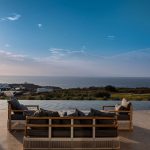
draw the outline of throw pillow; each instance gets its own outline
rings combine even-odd
[[[123,107],[127,108],[130,102],[128,101],[124,98],[123,97],[121,104],[121,106],[125,106]]]
[[[77,109],[76,109],[74,113],[67,115],[69,116],[78,117],[82,117],[86,115],[81,111]],[[76,124],[82,124],[83,121],[81,119],[79,120],[75,119],[74,122]]]
[[[21,108],[22,108],[20,103],[19,102],[16,98],[13,98],[7,102],[12,106],[10,107],[14,110],[21,110]]]
[[[11,105],[12,110],[28,110],[28,109],[25,105],[21,104],[20,103],[18,100],[18,98],[17,100],[14,96],[12,99],[7,102]],[[14,114],[23,114],[23,112],[14,112]]]
[[[106,112],[95,110],[96,109],[91,109],[91,110],[88,115],[88,116],[92,116],[103,117],[113,117],[117,114],[113,113]],[[113,119],[108,120],[104,119],[97,119],[96,122],[96,124],[112,124],[113,123]]]

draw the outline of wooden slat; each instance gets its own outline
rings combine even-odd
[[[28,121],[30,119],[40,120],[38,119],[42,120],[45,119],[43,120],[48,119],[50,119],[55,120],[53,119],[58,120],[68,120],[72,119],[77,120],[83,120],[81,119],[87,120],[91,120],[95,119],[100,120],[113,120],[117,118],[113,117],[93,117],[95,116],[91,117],[35,117],[27,116]]]
[[[72,124],[67,125],[69,124],[65,125],[63,125],[59,124],[61,125],[57,124],[50,124],[52,125],[48,124],[27,124],[27,127],[40,127],[38,128],[43,127],[116,127],[116,125],[114,124],[100,124],[92,125],[94,124],[88,125],[80,125],[82,124],[78,125],[76,124],[70,125]]]

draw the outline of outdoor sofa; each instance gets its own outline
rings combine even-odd
[[[41,110],[35,112],[34,115],[26,117],[25,134],[23,141],[23,149],[26,150],[44,150],[57,149],[65,150],[72,149],[76,150],[83,149],[87,150],[106,149],[120,149],[120,143],[118,135],[118,125],[116,117],[117,116],[113,113],[107,113],[92,109],[91,110],[88,115],[86,115],[82,112],[77,109],[76,109],[74,113],[70,114],[65,113],[65,115],[60,116],[58,112],[51,111],[40,109]]]
[[[122,130],[131,131],[133,130],[133,108],[132,103],[123,98],[121,104],[113,105],[111,105],[103,106],[103,110],[107,110],[107,111],[116,113],[118,124],[118,130]]]
[[[15,98],[10,99],[12,100],[8,100],[8,114],[7,127],[9,131],[16,130],[24,130],[25,128],[26,116],[28,115],[32,115],[34,112],[35,111],[39,109],[39,106],[37,105],[26,105],[20,104],[18,100]]]

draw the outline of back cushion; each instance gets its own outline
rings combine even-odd
[[[96,110],[95,109],[91,109],[91,110],[88,115],[88,116],[92,116],[103,117],[115,117],[116,114],[114,113],[105,112]],[[111,124],[115,121],[112,119],[106,119],[108,120],[104,119],[97,119],[96,122],[96,124]]]
[[[22,109],[21,105],[17,99],[15,98],[12,99],[7,102],[12,106],[10,107],[14,110],[21,110]]]
[[[47,110],[40,108],[40,116],[47,117],[60,117],[59,113],[56,111]],[[60,122],[60,120],[56,119],[54,120],[53,118],[52,123],[53,124],[59,124]]]
[[[131,106],[131,103],[129,103],[127,107],[127,108],[121,105],[118,105],[116,108],[115,106],[115,110],[120,111],[129,111]],[[128,112],[118,112],[118,114],[121,114],[128,115]]]
[[[49,120],[47,119],[42,119],[42,117],[48,117],[48,111],[43,109],[42,109],[35,111],[33,115],[31,116],[35,117],[39,117],[39,119],[30,119],[28,123],[33,124],[49,124]],[[38,130],[48,130],[48,127],[31,127],[31,129]]]
[[[68,115],[69,116],[79,117],[80,116],[85,116],[85,114],[81,111],[77,109],[76,108],[74,113],[73,111],[73,113]]]
[[[76,109],[74,113],[68,115],[68,116],[79,117],[84,117],[85,115],[83,112],[77,109]],[[75,119],[74,122],[76,124],[82,124],[82,123],[84,120],[79,119]],[[68,121],[65,123],[68,123],[69,119]]]
[[[114,117],[115,115],[115,113],[111,113],[97,110],[92,108],[88,115],[88,116],[92,116],[103,117]]]
[[[12,110],[28,110],[28,108],[24,105],[19,103],[19,101],[15,98],[12,99],[7,102],[11,105]],[[23,112],[14,112],[14,114],[23,114]]]
[[[124,98],[123,97],[121,104],[121,106],[125,106],[123,107],[127,108],[130,102],[128,101]]]

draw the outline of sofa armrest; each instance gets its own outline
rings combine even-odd
[[[130,110],[115,110],[115,106],[111,105],[106,106],[108,105],[104,106],[103,105],[103,110],[106,110],[107,107],[108,108],[112,108],[114,109],[110,109],[106,111],[111,112],[113,112],[117,114],[120,113],[127,113],[130,117],[132,114],[132,109]]]

